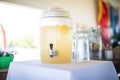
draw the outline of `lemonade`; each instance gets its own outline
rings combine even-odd
[[[47,25],[43,27],[42,27],[40,31],[41,33],[41,58],[42,62],[47,63],[53,64],[62,63],[66,63],[71,62],[72,48],[72,31],[71,27],[70,27],[67,25],[57,25],[53,26]],[[51,42],[53,45],[53,51],[57,51],[58,53],[58,55],[53,57],[51,60],[50,55],[50,46]]]

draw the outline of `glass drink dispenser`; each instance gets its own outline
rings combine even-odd
[[[40,32],[41,32],[40,35],[41,39],[40,37],[41,43],[40,42],[41,51],[41,61],[44,63],[57,64],[62,63],[66,63],[71,62],[72,48],[72,20],[71,20],[69,12],[62,10],[64,9],[58,8],[52,8],[43,12],[42,17],[40,24],[41,25]]]

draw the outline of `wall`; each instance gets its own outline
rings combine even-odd
[[[75,23],[85,24],[91,27],[92,26],[96,26],[97,14],[97,0],[3,0],[1,1],[7,2],[19,4],[25,5],[33,7],[45,9],[55,6],[61,7],[68,11],[70,11],[74,22]]]
[[[120,7],[120,0],[102,0],[109,3],[115,7]]]
[[[119,8],[119,15],[120,13],[120,0],[104,0],[105,2],[109,3],[116,8]]]

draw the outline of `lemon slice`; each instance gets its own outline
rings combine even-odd
[[[69,29],[70,28],[66,25],[62,25],[60,28],[60,32],[64,34],[68,33]]]

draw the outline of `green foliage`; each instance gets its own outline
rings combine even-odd
[[[24,47],[25,48],[35,48],[36,46],[34,44],[34,38],[33,37],[29,35],[30,36],[25,36],[24,38],[20,40],[20,39],[9,40],[8,43],[9,46]]]

